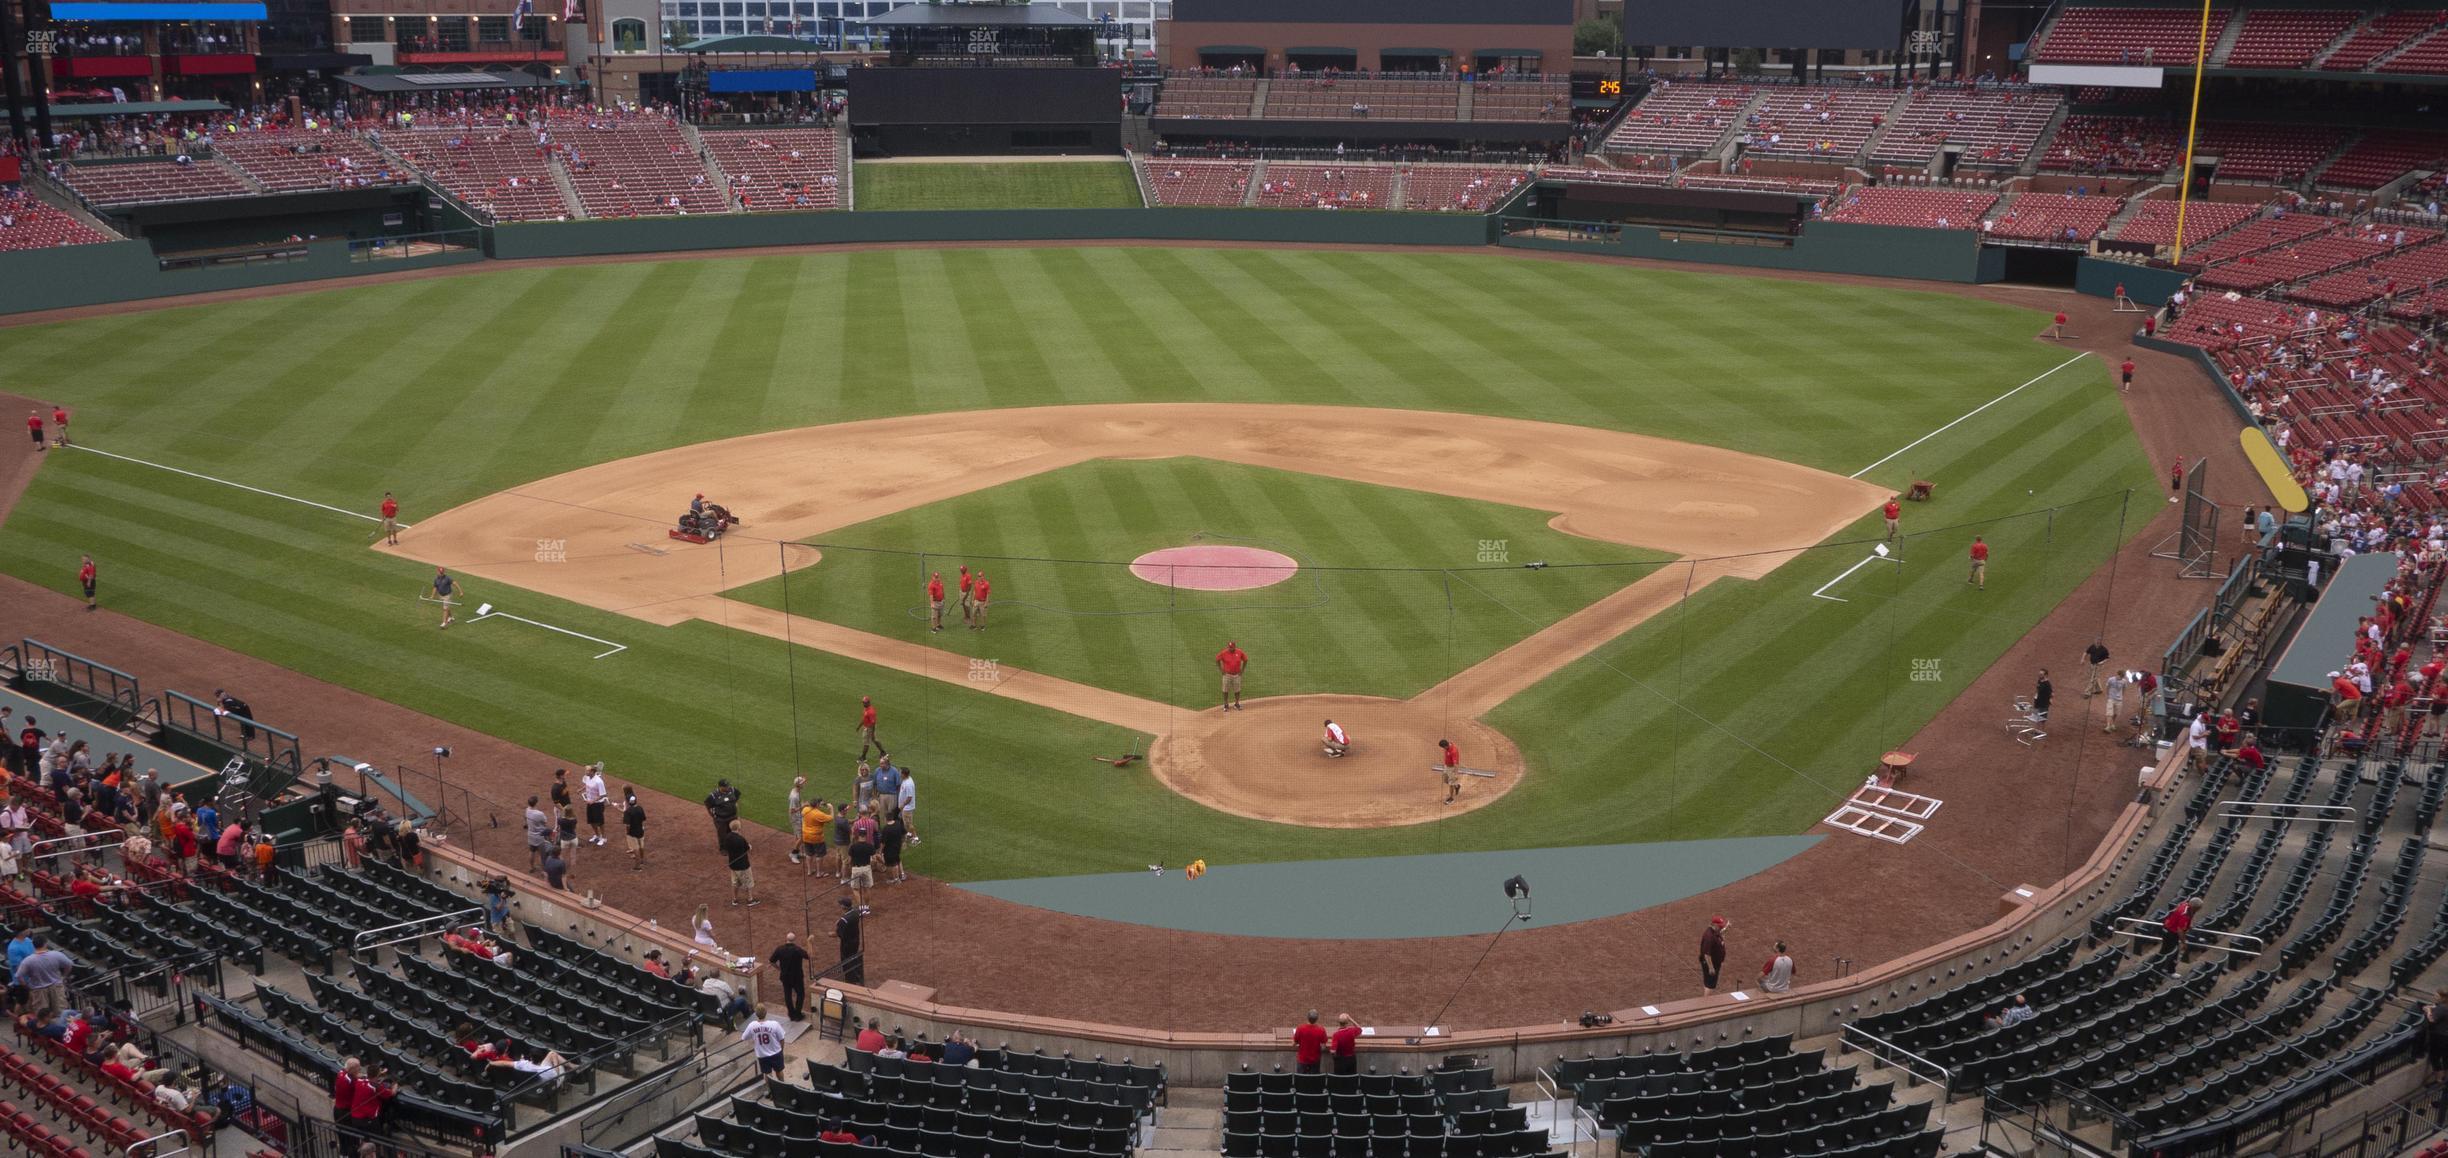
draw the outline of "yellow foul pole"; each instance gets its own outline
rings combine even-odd
[[[2197,52],[2183,163],[2180,179],[2179,205],[2171,261],[2180,263],[2185,246],[2184,229],[2188,205],[2203,81],[2206,68],[2210,34],[2211,0],[2203,0],[2198,36]]]

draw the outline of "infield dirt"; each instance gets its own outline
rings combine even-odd
[[[1618,431],[1464,414],[1273,404],[1186,403],[1065,406],[909,416],[747,435],[598,464],[485,497],[419,522],[391,551],[463,573],[667,625],[698,618],[1157,736],[1149,754],[1152,773],[1182,795],[1236,816],[1323,827],[1373,827],[1428,822],[1493,801],[1525,775],[1517,748],[1475,717],[1720,577],[1759,578],[1884,502],[1890,493],[1869,483],[1746,453]],[[1193,711],[1036,672],[1000,667],[983,680],[965,661],[915,641],[748,605],[721,593],[793,569],[821,567],[822,551],[802,544],[834,530],[1094,459],[1163,459],[1186,455],[1554,512],[1550,525],[1571,534],[1713,562],[1652,572],[1404,702],[1314,695],[1260,700],[1247,712]],[[701,491],[746,520],[718,546],[668,540],[666,530]],[[1455,738],[1489,778],[1474,777],[1452,806],[1429,771],[1437,738]],[[1337,716],[1362,739],[1366,754],[1328,762],[1311,741],[1327,716]],[[551,562],[535,557],[540,539],[567,545]]]

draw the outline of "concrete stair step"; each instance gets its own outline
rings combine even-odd
[[[1142,1148],[1136,1151],[1137,1158],[1222,1158],[1219,1146],[1200,1149]]]
[[[1148,1149],[1155,1151],[1174,1150],[1205,1150],[1212,1151],[1220,1145],[1220,1134],[1215,1128],[1195,1129],[1171,1129],[1159,1126],[1149,1132]]]
[[[1155,1117],[1155,1126],[1159,1129],[1221,1129],[1221,1109],[1205,1107],[1184,1107],[1177,1105],[1168,1105],[1159,1109]]]
[[[1174,1086],[1166,1090],[1166,1108],[1171,1110],[1188,1109],[1208,1109],[1220,1111],[1224,1104],[1223,1090],[1219,1087],[1186,1087]]]

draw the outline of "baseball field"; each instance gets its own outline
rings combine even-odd
[[[1199,857],[1220,863],[1798,833],[2098,566],[2163,503],[2103,366],[2036,339],[2046,313],[1913,290],[1736,277],[1481,254],[1118,247],[879,251],[529,268],[287,295],[0,330],[0,389],[72,407],[80,449],[55,453],[0,533],[0,569],[66,591],[91,553],[113,609],[694,800],[721,774],[746,788],[751,815],[775,824],[794,768],[824,792],[847,789],[859,696],[879,704],[881,735],[924,784],[918,871],[955,881],[1111,871]],[[1241,591],[1199,591],[1128,566],[1146,552],[1197,544],[1257,546],[1298,563],[1282,581]],[[987,630],[928,631],[923,581],[967,564],[996,580]],[[747,524],[711,547],[670,541],[663,531],[697,491],[738,508]],[[1450,732],[1494,772],[1441,812],[1429,744]],[[418,598],[439,562],[504,613],[438,630],[438,609]],[[1230,638],[1251,652],[1248,713],[1217,712],[1213,654]],[[1348,765],[1315,752],[1316,706],[1335,705],[1377,751]],[[1877,506],[1916,478],[1937,484],[1888,546]],[[397,549],[378,549],[369,516],[388,489],[412,526]],[[1967,584],[1964,552],[1977,534],[1994,548],[1986,589]],[[541,769],[460,770],[529,786]]]

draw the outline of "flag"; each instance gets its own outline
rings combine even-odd
[[[525,29],[527,20],[532,16],[532,0],[519,0],[514,10],[514,22],[520,30],[519,36],[525,37]]]
[[[565,23],[581,22],[583,18],[582,0],[563,0],[563,13],[562,18]]]

